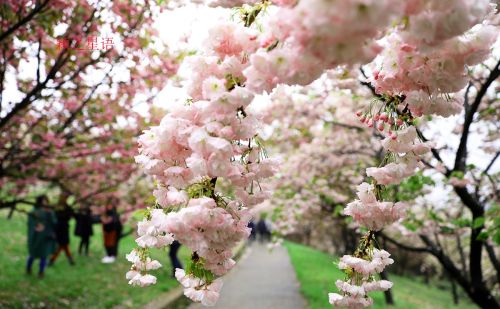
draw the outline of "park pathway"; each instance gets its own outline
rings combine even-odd
[[[306,303],[299,291],[299,285],[287,251],[284,247],[279,247],[269,251],[266,246],[258,243],[250,244],[233,270],[224,278],[224,285],[217,305],[212,308],[219,309],[302,309],[306,308]],[[198,304],[193,304],[188,309],[198,309],[205,308]]]

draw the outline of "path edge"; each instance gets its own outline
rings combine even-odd
[[[143,306],[144,309],[161,309],[166,308],[174,303],[180,299],[183,295],[183,290],[182,286],[178,286],[166,292],[161,294],[152,301]],[[233,257],[237,262],[242,255],[245,250],[244,250],[247,246],[246,241],[242,241],[235,249],[235,252]]]

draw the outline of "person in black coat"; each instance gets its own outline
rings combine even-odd
[[[171,261],[172,267],[172,277],[175,278],[175,271],[177,268],[182,269],[183,269],[182,263],[180,261],[177,255],[179,249],[181,245],[177,240],[174,240],[172,244],[170,245],[169,256]]]
[[[93,234],[93,230],[92,223],[93,225],[93,220],[89,206],[84,206],[77,212],[75,216],[76,220],[75,235],[81,238],[79,246],[79,254],[82,255],[84,250],[86,256],[88,256],[89,248],[89,244],[90,238]]]
[[[74,214],[72,209],[67,203],[68,193],[63,191],[60,196],[58,204],[55,212],[57,220],[55,229],[56,239],[58,246],[56,252],[52,256],[50,260],[49,265],[53,265],[62,251],[64,251],[70,264],[73,265],[75,264],[73,258],[71,254],[69,245],[70,241],[69,230],[69,222]]]
[[[257,233],[259,234],[260,238],[260,242],[270,241],[271,237],[271,233],[268,226],[264,216],[264,214],[258,222],[256,227],[257,229]]]
[[[256,236],[257,232],[255,224],[253,220],[251,220],[248,224],[248,226],[247,227],[251,229],[249,239],[250,243],[251,242],[256,240]]]
[[[107,256],[102,259],[102,263],[114,263],[118,252],[118,247],[119,241],[121,237],[122,231],[122,226],[119,213],[117,212],[115,204],[117,204],[117,200],[113,198],[109,200],[101,219],[103,230],[103,236],[104,244]]]

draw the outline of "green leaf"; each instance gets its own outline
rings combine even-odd
[[[489,238],[487,237],[489,236],[487,232],[484,231],[482,232],[477,236],[476,240],[483,241],[484,241]]]
[[[344,206],[340,205],[336,205],[338,206],[335,206],[334,213],[336,216],[340,216],[342,215],[344,210]]]
[[[477,167],[473,164],[468,164],[467,167],[468,170],[472,170],[476,168]]]
[[[145,209],[138,209],[133,212],[131,216],[133,216],[131,217],[137,220],[140,220],[144,218],[146,214],[147,210]]]
[[[474,218],[473,224],[473,228],[476,229],[484,225],[485,221],[485,218],[483,217],[479,217],[475,219]]]
[[[429,213],[429,217],[433,220],[437,222],[443,222],[443,220],[433,211],[431,210],[427,213]]]
[[[492,238],[494,242],[498,245],[500,245],[500,230],[497,230],[493,236]]]
[[[459,227],[467,227],[471,226],[471,220],[466,218],[459,218],[452,221],[453,224]]]
[[[415,232],[417,229],[417,225],[413,223],[409,222],[404,222],[403,225],[409,230]]]
[[[441,228],[441,232],[447,234],[449,234],[454,232],[454,229],[447,226],[442,226]]]
[[[464,173],[460,171],[453,171],[450,176],[453,177],[455,177],[459,179],[464,179]]]

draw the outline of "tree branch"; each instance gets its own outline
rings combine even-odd
[[[487,242],[485,242],[485,247],[491,262],[493,265],[496,271],[497,281],[500,282],[500,262],[496,256],[496,254],[493,247]]]
[[[500,155],[500,151],[498,151],[492,159],[488,165],[483,172],[483,174],[488,174],[489,171],[491,167],[492,167],[496,160]]]
[[[41,3],[37,2],[34,9],[27,15],[20,20],[15,24],[9,28],[4,32],[0,34],[0,42],[1,42],[21,27],[27,23],[31,20],[32,20],[35,15],[42,11],[43,8],[48,4],[50,0],[46,0],[46,1]]]
[[[37,60],[36,78],[37,85],[38,84],[40,83],[40,75],[41,57],[42,43],[42,39],[43,38],[39,37],[38,43]]]
[[[366,130],[364,128],[353,125],[342,123],[335,121],[331,121],[323,120],[325,123],[337,126],[343,127],[349,129],[355,130],[359,132]]]
[[[483,98],[486,94],[488,89],[491,85],[500,75],[500,60],[499,60],[493,70],[492,69],[489,76],[479,90],[472,105],[470,105],[470,108],[465,111],[464,120],[463,131],[459,146],[457,150],[456,156],[455,160],[454,171],[460,171],[465,172],[467,153],[467,145],[470,128],[474,118],[474,114],[476,113]]]
[[[401,243],[390,237],[386,235],[381,232],[377,232],[376,235],[381,237],[382,238],[386,241],[393,244],[402,249],[413,252],[427,253],[431,253],[431,249],[427,247],[414,247]]]
[[[66,62],[69,58],[69,54],[66,54],[66,50],[63,50],[60,54],[53,66],[42,83],[37,83],[37,85],[24,97],[22,101],[16,104],[12,109],[5,117],[0,119],[0,128],[3,128],[9,121],[13,117],[19,112],[24,109],[28,106],[33,102],[32,98],[45,88],[46,84],[52,79],[54,78],[56,74],[59,70]]]
[[[434,157],[435,158],[445,167],[446,171],[446,173],[444,173],[448,176],[450,174],[450,170],[449,169],[445,164],[443,160],[440,155],[438,150],[434,148],[431,148],[431,152]],[[424,136],[422,131],[419,128],[415,127],[416,129],[417,134],[422,141],[424,142],[428,142],[429,140]]]

